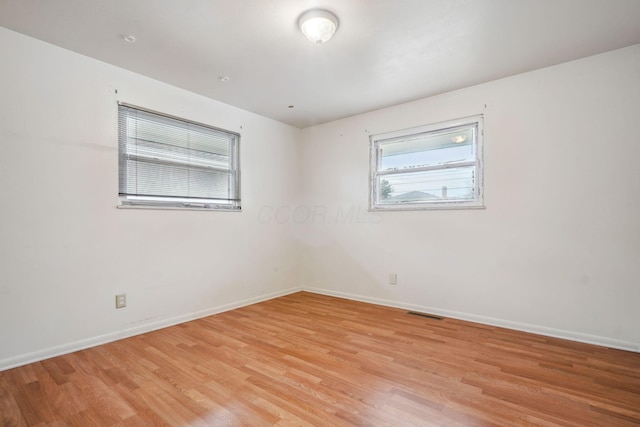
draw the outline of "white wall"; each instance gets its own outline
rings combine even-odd
[[[638,135],[640,112],[640,44],[636,46],[303,130],[304,198],[300,204],[316,214],[295,221],[299,238],[307,248],[302,266],[306,289],[361,299],[640,351],[640,147]],[[485,210],[397,212],[367,213],[370,135],[478,114],[485,114]],[[388,273],[398,273],[398,285],[388,285]]]
[[[291,177],[299,176],[298,145],[300,130],[167,85],[0,28],[0,94],[0,276],[0,369],[184,320],[296,290],[299,260],[298,243],[291,236],[290,225],[259,221],[258,214],[263,205],[292,203],[299,195],[300,185]],[[241,133],[241,155],[243,212],[216,212],[117,209],[117,100],[220,127]],[[127,293],[129,307],[116,311],[114,298],[116,293]]]

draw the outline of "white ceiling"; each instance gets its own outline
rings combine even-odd
[[[0,25],[74,51],[218,100],[301,128],[603,52],[640,43],[640,0],[115,0],[0,0]],[[339,28],[333,39],[322,45],[312,45],[297,29],[297,18],[309,8],[325,8],[339,17]],[[126,43],[122,37],[135,34],[136,44]],[[219,81],[220,76],[230,76],[229,82]]]

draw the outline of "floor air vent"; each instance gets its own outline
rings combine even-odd
[[[433,319],[438,320],[443,320],[443,318],[438,316],[429,314],[411,311],[410,311],[406,314],[417,316]]]

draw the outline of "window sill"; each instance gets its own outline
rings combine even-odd
[[[228,208],[215,208],[193,207],[182,207],[164,206],[142,205],[116,205],[116,209],[126,209],[158,210],[188,211],[192,211],[223,212],[241,212],[241,207],[235,208],[230,207]]]
[[[370,207],[369,212],[382,212],[405,211],[418,211],[441,210],[483,210],[487,208],[483,205],[469,204],[462,205],[460,204],[440,204],[436,205],[426,205],[422,206],[418,205],[397,205],[399,206],[392,205],[381,207],[382,206]]]

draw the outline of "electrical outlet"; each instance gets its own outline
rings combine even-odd
[[[391,273],[393,274],[389,274],[389,284],[392,285],[397,285],[397,274],[395,273]]]
[[[120,294],[116,295],[116,308],[122,308],[126,307],[126,294]]]

